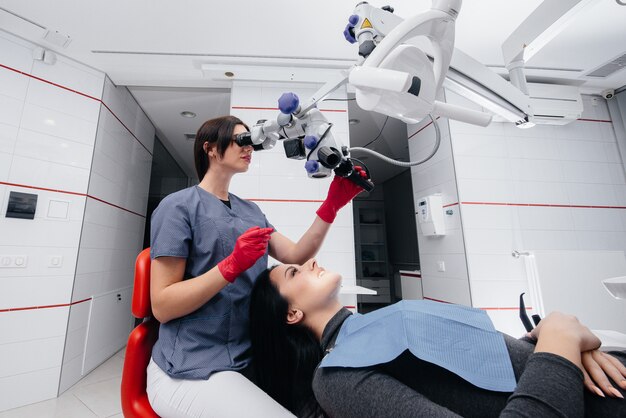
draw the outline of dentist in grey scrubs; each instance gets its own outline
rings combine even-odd
[[[248,313],[250,292],[256,278],[267,266],[267,254],[284,263],[303,263],[317,253],[339,209],[351,201],[362,189],[342,177],[335,177],[312,225],[296,243],[275,230],[257,205],[229,193],[229,185],[233,175],[247,171],[252,157],[252,147],[236,145],[235,136],[249,129],[242,121],[230,115],[206,121],[197,131],[193,154],[200,184],[166,196],[151,217],[151,297],[154,316],[161,324],[148,369],[147,393],[152,407],[161,417],[277,417],[293,416],[254,384],[250,352]]]

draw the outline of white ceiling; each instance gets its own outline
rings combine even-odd
[[[219,70],[232,71],[239,65],[262,65],[288,67],[305,77],[309,68],[330,69],[345,68],[355,62],[357,47],[344,41],[342,31],[357,2],[322,0],[304,2],[235,0],[220,2],[181,0],[174,2],[147,0],[114,0],[96,2],[71,0],[0,0],[0,28],[77,60],[107,73],[114,83],[128,87],[156,126],[160,137],[190,177],[195,177],[190,145],[184,138],[184,133],[194,133],[203,120],[229,112],[229,92],[231,81]],[[614,0],[591,0],[588,7],[572,21],[571,25],[528,62],[530,79],[580,85],[583,92],[596,93],[606,88],[616,88],[626,85],[626,69],[604,79],[596,80],[585,77],[586,73],[626,52],[626,6],[621,6]],[[502,66],[501,43],[539,4],[541,0],[465,0],[456,24],[456,47],[499,72]],[[364,113],[350,101],[350,117],[362,120],[350,130],[352,145],[368,143],[383,125],[385,117]],[[402,123],[390,120],[375,146],[399,158],[406,158],[397,142],[406,132]],[[397,0],[390,2],[399,16],[408,17],[430,7],[431,0]],[[71,43],[64,49],[42,39],[47,29],[71,36]],[[217,70],[212,77],[201,72],[201,64],[213,64]],[[178,114],[183,110],[191,110],[199,115],[194,119],[184,119]],[[379,181],[396,173],[391,171],[380,175]],[[388,4],[370,2],[378,6]]]
[[[196,179],[193,157],[193,141],[185,139],[185,134],[195,134],[202,122],[211,118],[228,114],[230,110],[230,90],[225,88],[221,89],[213,88],[181,88],[159,87],[130,87],[131,92],[157,128],[157,135],[161,140],[176,160],[189,177]],[[184,111],[190,111],[196,114],[196,118],[186,118],[179,115]]]

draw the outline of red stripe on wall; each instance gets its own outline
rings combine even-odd
[[[323,200],[311,200],[303,199],[299,200],[289,199],[274,199],[252,198],[248,198],[250,199],[245,199],[247,200],[257,202],[271,202],[292,203],[322,203],[325,201]]]
[[[451,304],[451,302],[446,301],[432,298],[428,297],[423,297],[423,299],[428,300],[444,303]]]
[[[403,277],[411,277],[420,278],[423,277],[419,274],[402,273],[400,273],[400,276]]]
[[[455,203],[451,203],[443,206],[443,208],[445,208],[457,205],[460,203],[456,202]]]
[[[475,309],[488,310],[519,310],[519,307],[478,307]],[[432,298],[426,297],[422,298],[424,299],[438,302],[451,304],[451,302],[449,302]],[[526,307],[526,310],[532,310],[532,307]]]
[[[114,204],[101,199],[90,195],[86,195],[87,197],[100,202],[116,208],[141,217],[145,218],[145,216],[139,213],[133,211]]]
[[[141,142],[135,135],[107,105],[102,100],[73,89],[30,74],[7,66],[0,63],[0,67],[26,76],[31,78],[54,86],[71,92],[93,100],[100,102],[120,123],[133,137],[151,156],[152,154]]]
[[[152,156],[153,154],[139,139],[121,120],[105,103],[100,100],[101,104],[115,117],[118,121],[132,136],[139,144],[140,145]]]
[[[60,88],[80,95],[93,100],[101,102],[101,100],[97,98],[78,91],[67,87],[33,75],[13,68],[7,66],[0,63],[0,67],[4,68],[9,70],[43,82]]]
[[[266,110],[277,111],[281,110],[279,108],[269,107],[263,107],[241,106],[231,106],[231,109],[242,110]],[[346,113],[347,111],[348,110],[338,109],[319,109],[320,111],[325,112],[333,112]]]
[[[519,307],[479,307],[476,309],[487,310],[507,310],[505,311],[511,310],[518,311],[519,309]],[[532,310],[532,307],[525,307],[526,310]]]
[[[616,206],[594,205],[575,205],[553,204],[526,203],[520,203],[498,202],[461,202],[461,204],[466,205],[478,205],[501,206],[516,206],[539,207],[544,207],[567,208],[583,208],[606,209],[626,209],[626,206]]]
[[[4,182],[0,182],[0,185],[4,185],[23,188],[33,189],[37,190],[48,191],[67,194],[74,195],[82,196],[86,196],[86,194],[82,193],[67,191],[58,189],[54,189],[41,187],[19,184]]]
[[[86,197],[125,211],[136,215],[145,218],[145,216],[136,212],[130,210],[106,201],[102,199],[83,193],[67,191],[64,190],[47,188],[34,186],[19,184],[4,182],[0,182],[0,185],[4,185],[23,188],[53,192],[73,195]]]
[[[51,85],[99,102],[104,106],[133,137],[152,157],[152,154],[138,138],[102,100],[70,88],[33,75],[2,64],[0,64],[0,67]],[[73,195],[84,196],[101,202],[111,206],[125,211],[145,218],[145,216],[130,210],[98,198],[87,194],[56,189],[46,188],[34,186],[17,184],[4,182],[0,182],[0,183],[5,185],[32,189],[55,192]]]
[[[407,138],[407,140],[412,138],[412,137],[416,135],[425,129],[433,123],[432,119],[431,121],[414,133]],[[440,118],[441,117],[436,117],[435,120],[439,120]]]
[[[14,308],[0,309],[0,312],[6,312],[21,311],[30,310],[45,309],[61,307],[66,307],[82,303],[90,300],[93,298],[87,298],[82,300],[65,304],[46,305]]]

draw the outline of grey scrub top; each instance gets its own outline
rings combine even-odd
[[[256,277],[267,267],[267,252],[252,267],[240,275],[233,284],[228,285],[195,312],[160,325],[158,340],[153,348],[152,357],[159,367],[171,377],[185,379],[207,379],[212,373],[227,370],[241,370],[250,363],[250,345],[248,329],[249,296]],[[231,209],[216,197],[198,186],[194,186],[171,194],[161,201],[151,217],[151,260],[163,256],[181,257],[187,260],[183,280],[201,275],[232,253],[237,238],[252,226],[272,227],[257,205],[229,194]]]

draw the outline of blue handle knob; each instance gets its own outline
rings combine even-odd
[[[287,114],[291,114],[297,110],[299,106],[299,100],[298,96],[294,93],[288,92],[290,93],[283,93],[278,101],[278,106],[281,113]]]
[[[307,149],[312,149],[317,145],[318,139],[316,136],[306,135],[303,140],[304,144]]]
[[[319,169],[319,164],[317,161],[313,160],[308,160],[305,164],[305,168],[308,173],[316,173]]]

